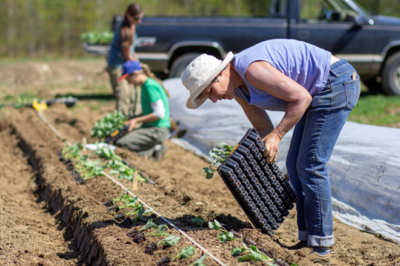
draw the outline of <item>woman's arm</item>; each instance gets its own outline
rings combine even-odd
[[[271,95],[283,100],[289,102],[284,116],[281,121],[263,140],[266,145],[266,151],[264,155],[267,157],[267,162],[274,162],[276,159],[278,149],[280,141],[285,134],[299,121],[309,106],[312,100],[311,96],[307,90],[299,84],[288,77],[273,67],[269,63],[262,61],[257,61],[249,65],[246,71],[246,79],[254,86],[266,92]]]
[[[245,101],[244,100],[237,97],[235,97],[235,99],[241,106],[243,110],[250,122],[257,131],[262,138],[269,134],[274,128],[272,123],[268,115],[265,110],[264,110],[252,105],[250,105]]]
[[[137,123],[143,123],[156,121],[162,118],[164,118],[165,114],[165,108],[163,103],[161,99],[151,103],[151,107],[153,111],[152,113],[142,116],[134,118],[126,122],[130,124],[129,128],[128,132],[129,131],[133,130],[136,126]]]
[[[143,116],[137,117],[136,117],[127,121],[126,124],[129,124],[129,128],[128,130],[129,132],[133,130],[136,127],[137,123],[143,123],[156,121],[160,119],[160,118],[155,115],[153,114],[155,113],[151,113]]]
[[[120,31],[121,37],[122,42],[121,43],[122,53],[124,60],[128,61],[132,60],[134,61],[138,61],[136,55],[132,55],[131,52],[132,47],[134,42],[134,33],[132,29],[127,27],[122,27]]]

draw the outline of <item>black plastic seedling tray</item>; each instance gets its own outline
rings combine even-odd
[[[263,232],[272,235],[282,222],[294,205],[293,204],[296,200],[296,195],[289,183],[286,179],[277,165],[273,163],[267,164],[263,155],[265,148],[261,138],[255,129],[249,129],[231,153],[222,164],[218,167],[217,171],[235,198],[254,226]]]
[[[115,131],[109,136],[105,139],[105,143],[112,144],[114,144],[116,141],[124,136],[128,133],[129,125],[130,124],[127,124],[122,127],[122,128]]]

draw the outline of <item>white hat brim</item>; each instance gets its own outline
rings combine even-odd
[[[206,87],[210,85],[213,80],[214,79],[221,73],[232,60],[234,56],[232,52],[229,52],[226,56],[225,58],[219,66],[211,73],[209,75],[200,86],[193,91],[190,95],[188,101],[187,99],[186,107],[190,109],[195,109],[201,106],[207,99],[208,98],[199,99],[197,98],[203,91]]]

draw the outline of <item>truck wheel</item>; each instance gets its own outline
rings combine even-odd
[[[398,52],[390,56],[390,58],[386,61],[382,74],[382,88],[386,95],[400,95],[400,52]]]
[[[188,64],[201,54],[199,53],[188,53],[190,54],[185,54],[177,58],[172,64],[169,76],[170,78],[175,77],[181,77]]]

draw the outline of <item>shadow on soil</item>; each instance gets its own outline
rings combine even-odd
[[[76,98],[79,100],[115,100],[114,95],[112,94],[74,94],[69,93],[65,94],[56,94],[55,98],[72,97]]]

